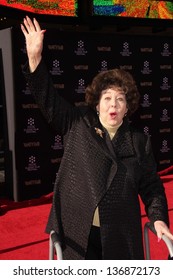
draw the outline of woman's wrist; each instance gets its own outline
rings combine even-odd
[[[31,73],[35,71],[40,62],[42,58],[41,56],[36,56],[38,57],[31,57],[33,58],[29,57],[29,68]]]

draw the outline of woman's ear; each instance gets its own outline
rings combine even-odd
[[[99,105],[96,106],[96,111],[99,112]]]
[[[124,117],[127,116],[128,108],[126,108],[126,113],[125,111]]]
[[[126,107],[126,115],[128,111],[128,107]]]

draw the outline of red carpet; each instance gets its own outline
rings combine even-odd
[[[48,259],[48,235],[44,233],[45,227],[50,209],[51,205],[52,198],[52,194],[44,196],[39,199],[35,199],[22,202],[15,202],[6,200],[0,201],[3,209],[4,215],[0,216],[0,260],[44,260]]]
[[[51,194],[43,196],[39,198],[21,202],[14,202],[7,199],[0,199],[0,203],[3,214],[0,218],[0,260],[48,260],[49,256],[49,236],[44,233],[46,223],[51,205],[52,197],[52,192]],[[173,166],[159,173],[164,184],[168,200],[169,214],[171,226],[170,227],[173,233]],[[150,236],[151,259],[167,259],[168,255],[168,251],[164,242],[157,243],[157,238],[151,231]],[[144,213],[143,205],[141,203],[142,215],[142,222],[144,226],[147,219]]]
[[[170,167],[164,170],[159,172],[159,174],[164,185],[168,202],[168,206],[170,222],[170,227],[172,234],[173,232],[173,166],[170,166]],[[158,243],[157,241],[157,237],[151,232],[150,233],[150,245],[151,259],[156,260],[163,260],[167,259],[168,255],[168,250],[165,244],[162,240]],[[144,210],[143,206],[141,203],[142,215],[142,221],[143,225],[145,224],[147,220]]]

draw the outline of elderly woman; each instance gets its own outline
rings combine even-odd
[[[52,230],[56,231],[62,244],[64,259],[115,259],[128,260],[137,259],[144,259],[139,194],[143,202],[149,219],[154,224],[159,240],[163,233],[173,240],[173,236],[168,227],[168,216],[167,201],[162,183],[156,172],[156,166],[153,156],[149,137],[136,130],[129,124],[128,117],[138,108],[139,94],[135,82],[130,74],[120,69],[109,70],[98,74],[86,89],[86,106],[80,106],[76,107],[68,103],[59,96],[54,87],[42,58],[43,39],[45,30],[41,30],[39,23],[26,17],[21,27],[26,40],[27,53],[29,62],[25,66],[23,70],[30,89],[44,116],[57,133],[64,137],[64,153],[55,183],[53,202],[46,229],[47,234]]]

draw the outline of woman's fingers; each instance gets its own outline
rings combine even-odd
[[[25,37],[25,39],[28,34],[23,24],[21,24],[21,29]]]
[[[28,32],[31,31],[35,31],[35,27],[31,19],[30,19],[27,15],[25,19],[24,17],[24,21],[26,28],[27,26]]]
[[[41,31],[39,23],[38,23],[35,18],[32,23],[32,20],[27,16],[26,16],[23,21],[23,24],[20,26],[22,26],[22,30],[26,36],[26,32],[29,33],[37,31]]]
[[[40,26],[38,22],[34,17],[33,21],[35,26],[35,30],[37,31],[41,31],[41,30]]]
[[[33,22],[32,21],[27,15],[25,19],[24,17],[23,24],[21,24],[21,29],[25,37],[29,34],[31,34],[35,32],[41,32],[39,33],[43,35],[44,34],[46,30],[41,30],[40,26],[38,22],[34,17]]]
[[[169,239],[173,241],[173,236],[169,229],[166,227],[161,227],[157,229],[157,234],[158,240],[161,240],[163,234],[169,238]]]
[[[155,220],[154,225],[155,229],[157,233],[158,241],[161,240],[163,234],[169,238],[169,239],[173,241],[173,235],[166,224],[162,221],[158,221],[160,220],[156,221]]]
[[[173,237],[172,233],[168,230],[167,231],[165,230],[164,229],[162,233],[168,237],[169,239],[173,241]]]

